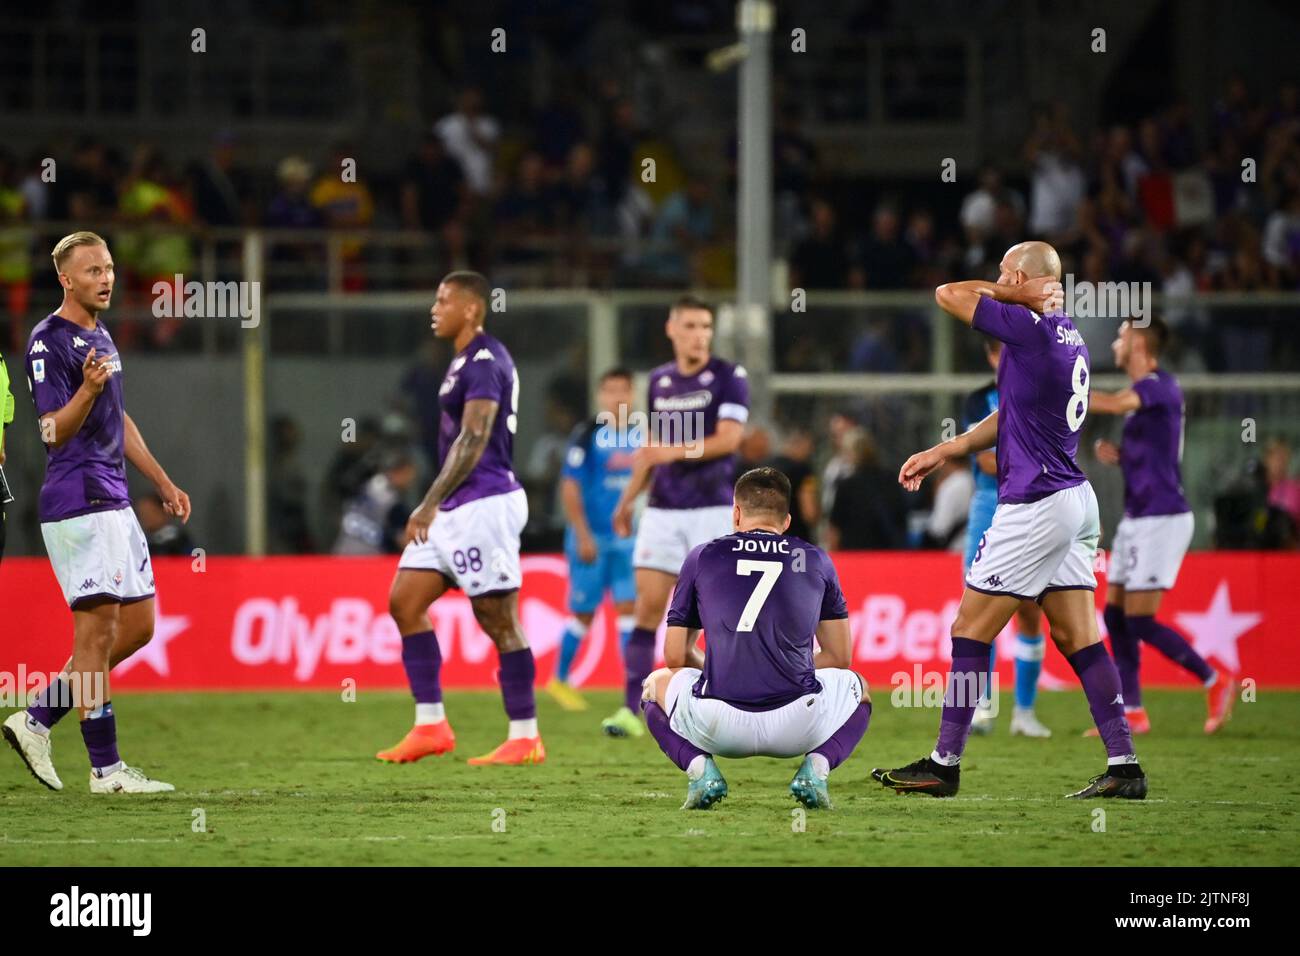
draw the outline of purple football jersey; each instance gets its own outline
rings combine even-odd
[[[1181,390],[1174,375],[1162,369],[1157,369],[1131,386],[1142,401],[1139,409],[1127,415],[1123,430],[1120,461],[1125,483],[1125,515],[1133,517],[1180,514],[1191,510],[1182,492],[1180,464],[1183,444],[1184,402]]]
[[[834,566],[826,552],[800,539],[764,531],[732,533],[696,547],[684,561],[667,616],[667,625],[704,629],[706,643],[703,672],[692,691],[696,697],[716,698],[746,710],[769,710],[821,689],[813,665],[815,631],[820,621],[848,617],[846,604]]]
[[[1066,314],[1040,315],[1027,308],[982,297],[975,310],[972,327],[1004,342],[997,374],[999,410],[996,452],[999,503],[1030,503],[1087,480],[1076,462],[1079,434],[1087,413],[1090,382],[1090,357],[1083,338]]]
[[[748,418],[749,390],[745,368],[714,356],[698,373],[684,376],[673,362],[662,365],[650,372],[648,406],[652,415],[651,436],[664,445],[698,442],[715,433],[719,419],[732,419],[743,424]],[[666,509],[688,509],[732,504],[734,454],[706,460],[686,459],[655,468],[649,499],[650,507]]]
[[[39,499],[39,521],[52,522],[100,511],[116,510],[130,506],[125,469],[124,422],[122,368],[117,349],[103,324],[97,322],[95,330],[87,330],[57,314],[51,314],[36,326],[29,338],[26,360],[27,377],[38,417],[58,410],[67,404],[83,383],[82,366],[91,347],[96,350],[96,359],[107,358],[113,371],[77,434],[58,449],[47,444],[47,468]]]
[[[439,466],[444,462],[451,446],[460,433],[463,412],[467,400],[490,399],[500,404],[489,441],[478,463],[462,483],[441,503],[440,510],[449,511],[462,504],[485,497],[502,494],[521,488],[512,469],[513,439],[517,426],[519,379],[512,357],[501,342],[486,333],[479,333],[452,361],[440,389]]]

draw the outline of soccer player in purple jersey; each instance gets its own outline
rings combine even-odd
[[[444,711],[440,681],[441,652],[427,613],[432,603],[453,587],[461,589],[469,598],[476,620],[495,644],[499,657],[498,679],[509,722],[507,740],[487,755],[469,759],[469,764],[539,764],[546,756],[537,725],[534,688],[535,662],[518,617],[518,590],[521,585],[520,536],[528,517],[527,497],[512,469],[513,438],[516,433],[519,379],[513,359],[503,344],[483,330],[491,291],[487,280],[478,273],[457,270],[441,281],[431,311],[433,333],[454,343],[456,352],[440,389],[440,472],[407,523],[408,542],[391,586],[389,604],[403,641],[402,660],[416,704],[415,725],[397,745],[376,754],[381,761],[403,763],[452,751],[456,739]]]
[[[730,532],[734,459],[748,415],[749,393],[745,368],[710,354],[714,325],[713,308],[692,296],[682,296],[671,308],[665,330],[673,345],[674,360],[651,370],[649,385],[650,433],[635,454],[632,475],[614,511],[614,530],[622,537],[630,536],[634,501],[648,485],[650,499],[638,526],[633,555],[636,582],[635,625],[625,645],[625,705],[603,723],[603,730],[611,736],[640,736],[644,730],[636,714],[645,677],[653,669],[656,633],[681,567],[691,548]]]
[[[961,758],[979,695],[979,676],[987,667],[989,645],[1025,598],[1038,601],[1049,621],[1051,636],[1078,675],[1107,752],[1107,769],[1070,797],[1145,798],[1148,782],[1135,755],[1116,666],[1099,638],[1095,615],[1093,562],[1100,530],[1096,496],[1076,461],[1079,432],[1087,413],[1090,372],[1087,348],[1070,318],[1061,311],[1060,259],[1046,242],[1024,242],[1010,248],[1001,261],[998,284],[977,280],[945,284],[936,289],[936,301],[947,313],[1004,342],[997,378],[1000,407],[967,433],[910,457],[900,471],[899,482],[912,491],[945,461],[997,446],[998,503],[992,523],[978,547],[952,628],[952,663],[934,752],[903,768],[872,770],[873,777],[894,790],[952,797],[958,790]]]
[[[51,759],[50,729],[75,706],[91,766],[91,793],[136,793],[173,791],[173,785],[153,780],[119,758],[108,672],[151,640],[155,621],[154,580],[146,538],[129,504],[125,466],[127,459],[154,484],[167,512],[187,522],[191,509],[188,495],[174,484],[150,452],[134,422],[124,411],[121,358],[99,316],[109,308],[114,285],[114,263],[104,239],[84,230],[63,237],[51,253],[64,295],[61,307],[34,327],[27,346],[26,371],[47,452],[47,470],[38,502],[42,533],[57,580],[74,615],[73,654],[59,678],[50,684],[27,710],[14,713],[3,724],[3,734],[38,780],[54,791],[63,788]]]
[[[1183,397],[1175,376],[1159,366],[1159,357],[1168,339],[1168,327],[1158,316],[1142,327],[1126,320],[1112,346],[1116,365],[1128,375],[1132,386],[1116,393],[1091,392],[1090,411],[1126,416],[1120,447],[1101,438],[1094,447],[1100,461],[1121,466],[1125,487],[1124,515],[1116,529],[1112,545],[1104,616],[1121,681],[1127,716],[1134,734],[1150,732],[1150,721],[1142,705],[1139,672],[1141,642],[1145,641],[1194,675],[1207,689],[1206,733],[1214,733],[1230,715],[1238,684],[1235,675],[1219,673],[1200,656],[1182,634],[1156,619],[1164,592],[1173,587],[1194,531],[1194,516],[1182,492],[1180,467],[1185,413]]]
[[[688,793],[683,809],[707,809],[727,795],[727,785],[712,758],[762,756],[804,758],[788,789],[807,808],[831,808],[827,784],[829,772],[849,757],[867,730],[872,706],[861,678],[851,670],[851,637],[845,600],[830,556],[812,544],[784,534],[790,523],[791,483],[781,471],[764,466],[744,473],[735,484],[731,517],[734,532],[693,548],[681,567],[668,616],[664,667],[645,681],[642,701],[648,728],[668,757],[688,775]],[[702,652],[694,642],[701,627],[708,643]]]

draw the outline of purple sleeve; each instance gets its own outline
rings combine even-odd
[[[719,419],[731,419],[744,423],[748,420],[749,404],[749,390],[747,374],[743,366],[738,365],[733,368],[733,374],[721,390],[719,397],[719,406],[718,415]]]
[[[26,371],[38,417],[57,410],[68,404],[74,390],[69,365],[70,360],[62,344],[47,337],[33,341],[26,357]]]
[[[1138,397],[1142,408],[1149,408],[1159,405],[1162,399],[1161,390],[1161,383],[1158,378],[1148,377],[1135,382],[1131,387]]]
[[[698,571],[699,555],[704,546],[702,545],[692,551],[683,563],[673,594],[666,620],[667,626],[680,626],[700,630],[703,626],[700,620],[695,579]]]
[[[1043,340],[1040,330],[1048,327],[1032,311],[1023,306],[1000,302],[986,296],[981,296],[975,308],[972,325],[975,330],[988,334],[1005,343],[1022,346],[1034,345]]]
[[[465,383],[464,400],[488,399],[501,403],[503,394],[508,393],[510,386],[509,375],[500,359],[495,357],[491,359],[470,360],[461,373],[461,378]]]
[[[823,598],[820,620],[836,620],[848,618],[847,604],[840,585],[837,572],[828,556],[823,556],[825,567],[825,590]]]

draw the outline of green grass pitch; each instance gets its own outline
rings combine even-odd
[[[853,757],[831,776],[835,811],[807,813],[804,827],[786,788],[797,760],[719,760],[730,787],[729,798],[710,812],[680,811],[685,779],[649,739],[611,740],[599,735],[599,719],[618,703],[615,693],[593,693],[588,713],[563,713],[539,692],[539,711],[549,761],[541,767],[474,768],[464,760],[498,744],[506,724],[496,692],[448,693],[448,710],[459,739],[455,754],[402,766],[383,766],[372,755],[407,730],[412,708],[405,693],[362,693],[356,703],[321,693],[123,694],[116,701],[123,757],[179,789],[167,795],[92,797],[87,791],[88,764],[73,719],[56,728],[54,757],[66,789],[56,794],[39,786],[8,747],[0,747],[0,858],[8,865],[756,865],[1091,865],[1140,864],[1219,865],[1294,864],[1300,844],[1300,694],[1263,691],[1214,738],[1203,736],[1204,696],[1191,692],[1150,692],[1147,701],[1155,732],[1137,740],[1152,786],[1146,802],[1062,800],[1103,767],[1100,744],[1078,737],[1090,721],[1079,692],[1043,693],[1038,713],[1057,735],[1044,741],[1007,737],[1008,698],[995,735],[971,740],[964,763],[961,794],[950,800],[894,795],[869,780],[870,768],[907,763],[931,749],[939,712],[891,707],[886,689],[879,689],[871,729]]]

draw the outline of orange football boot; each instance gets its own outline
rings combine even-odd
[[[1207,691],[1207,719],[1204,726],[1204,733],[1214,734],[1231,716],[1239,685],[1236,675],[1220,672],[1216,681]]]
[[[1131,711],[1126,711],[1125,715],[1130,725],[1130,734],[1135,735],[1146,734],[1150,732],[1151,727],[1149,718],[1144,708],[1139,708]],[[1084,732],[1084,737],[1099,737],[1099,731],[1095,726]]]
[[[451,752],[455,746],[455,737],[449,722],[445,719],[435,724],[415,725],[400,742],[391,748],[378,752],[375,757],[382,761],[392,763],[402,763],[413,762],[430,755],[439,755]]]
[[[545,761],[546,755],[542,740],[539,736],[530,738],[519,738],[508,740],[486,755],[469,759],[468,763],[475,766],[492,765],[511,765],[540,764]]]

